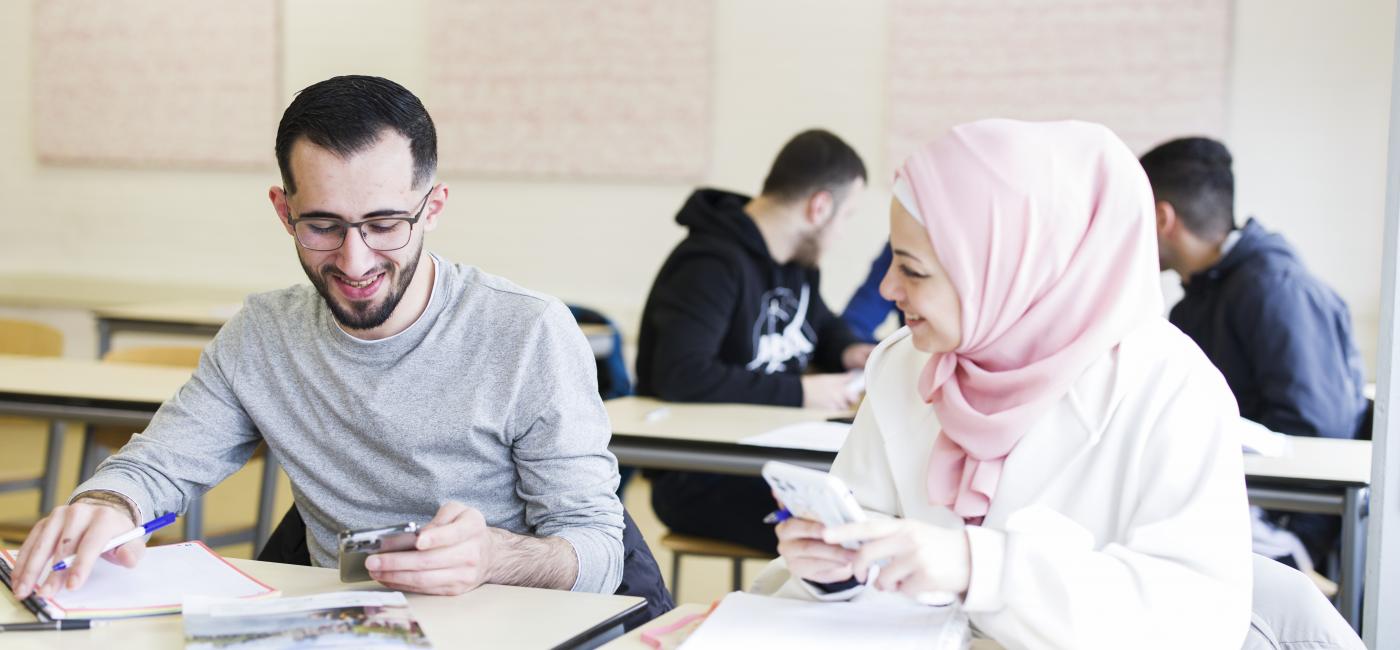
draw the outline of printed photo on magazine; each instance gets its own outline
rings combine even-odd
[[[348,591],[253,602],[203,598],[188,598],[182,606],[187,650],[263,650],[290,648],[432,648],[410,611],[406,598],[399,592]]]

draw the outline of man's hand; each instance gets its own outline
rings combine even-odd
[[[51,596],[62,589],[76,590],[86,581],[99,557],[126,567],[135,566],[145,552],[145,537],[139,538],[106,553],[101,553],[103,547],[115,537],[132,529],[136,524],[127,506],[116,497],[94,493],[90,496],[81,496],[73,504],[57,507],[49,515],[35,524],[21,547],[19,562],[14,573],[13,592],[16,598],[25,598],[36,592],[45,597]],[[75,561],[65,570],[51,573],[41,585],[37,583],[47,568],[67,555],[76,555]]]
[[[442,595],[460,595],[487,583],[559,589],[571,589],[577,579],[578,559],[571,544],[562,538],[552,537],[537,538],[487,526],[483,516],[478,510],[457,502],[446,502],[419,534],[415,550],[375,554],[366,559],[366,567],[373,579],[388,587],[404,591]]]
[[[842,354],[843,367],[849,370],[863,370],[871,354],[876,346],[868,343],[855,343],[846,347]]]
[[[803,407],[826,410],[849,410],[855,405],[858,395],[854,395],[847,389],[855,376],[851,373],[840,373],[836,374],[816,374],[804,375],[801,379],[803,391]]]
[[[491,581],[491,570],[495,554],[495,530],[487,526],[480,511],[457,502],[446,502],[418,535],[415,550],[375,554],[366,559],[366,567],[373,579],[388,587],[403,591],[441,595],[459,595]]]

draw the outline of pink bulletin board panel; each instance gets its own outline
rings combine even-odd
[[[1162,141],[1185,135],[1221,136],[1225,130],[1231,34],[1231,1],[1222,0],[892,0],[888,151],[892,165],[898,166],[912,150],[958,124],[982,118],[1001,117],[1036,120],[1079,119],[1107,124],[1139,155]]]
[[[426,100],[438,130],[442,169],[476,176],[579,179],[695,180],[703,176],[708,165],[712,66],[712,3],[707,1],[599,0],[576,2],[562,0],[431,0],[429,33],[431,78]]]
[[[279,95],[279,0],[42,0],[34,3],[34,66],[33,85],[35,148],[41,162],[133,166],[241,168],[269,165],[281,103]]]

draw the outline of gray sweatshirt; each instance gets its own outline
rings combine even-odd
[[[322,299],[310,284],[251,296],[205,350],[192,379],[158,411],[148,428],[107,461],[76,491],[109,490],[129,497],[145,519],[169,511],[183,512],[191,501],[241,467],[263,439],[289,476],[297,505],[307,524],[311,559],[318,566],[337,566],[336,535],[342,529],[428,521],[444,501],[456,500],[481,510],[488,525],[523,534],[560,537],[571,543],[579,560],[575,591],[613,593],[621,580],[623,515],[615,492],[619,479],[615,457],[607,449],[611,428],[597,391],[596,368],[589,345],[562,302],[521,288],[501,278],[440,260],[427,311],[406,331],[379,341],[361,341],[340,330]]]

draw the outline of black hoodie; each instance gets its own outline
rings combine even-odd
[[[1185,288],[1185,297],[1171,310],[1170,321],[1193,339],[1224,375],[1237,400],[1242,416],[1281,433],[1351,439],[1356,435],[1367,407],[1360,357],[1353,339],[1351,320],[1346,305],[1336,293],[1306,271],[1298,256],[1280,235],[1269,233],[1252,218],[1244,227],[1235,246],[1213,266],[1192,276]]]
[[[658,273],[642,315],[637,362],[637,393],[670,401],[747,403],[798,406],[804,401],[800,378],[809,365],[828,372],[843,371],[841,356],[847,346],[859,342],[845,323],[830,312],[819,294],[819,271],[793,262],[779,265],[771,256],[756,224],[743,210],[750,197],[713,189],[694,191],[675,220],[690,230],[688,236],[675,248]]]

